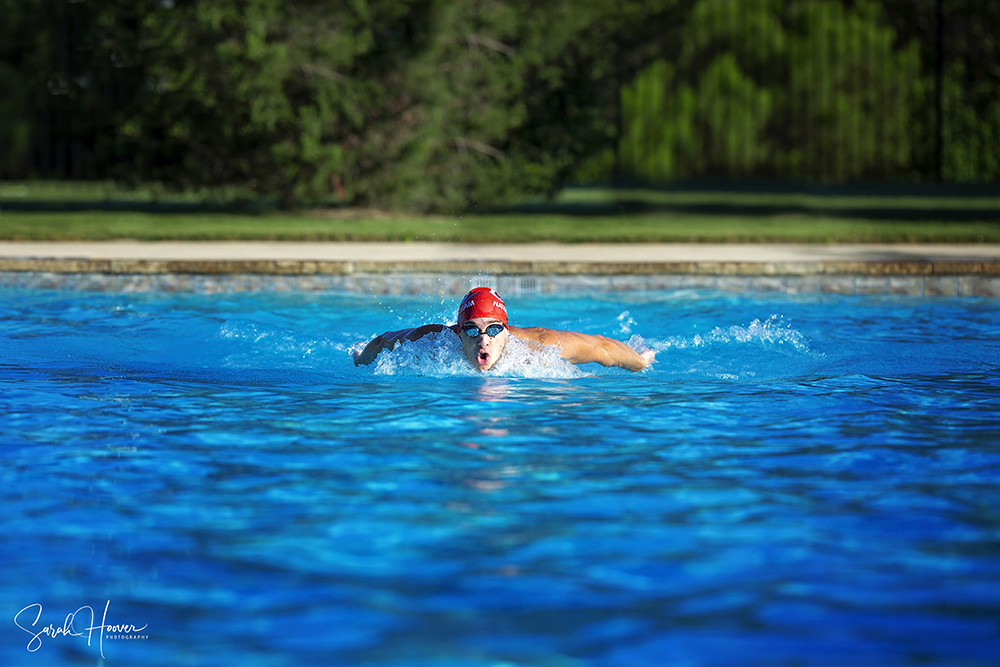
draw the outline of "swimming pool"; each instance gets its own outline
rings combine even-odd
[[[513,322],[600,333],[658,350],[657,365],[639,375],[513,351],[500,373],[482,378],[462,365],[449,338],[405,346],[370,368],[354,368],[348,350],[377,332],[430,321],[454,321],[456,298],[344,293],[141,294],[5,289],[0,300],[0,408],[4,420],[2,604],[7,619],[0,652],[4,665],[109,665],[649,666],[833,665],[997,665],[1000,648],[1000,308],[998,300],[749,293],[683,290],[580,294],[505,294]],[[66,616],[80,609],[71,628],[115,626],[65,637]]]

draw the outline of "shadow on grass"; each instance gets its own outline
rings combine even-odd
[[[222,213],[248,215],[261,214],[277,210],[278,206],[273,202],[240,202],[220,204],[212,203],[119,201],[115,200],[91,201],[51,201],[26,199],[28,200],[0,200],[0,211],[69,213],[74,212],[128,212],[173,214],[196,213]]]
[[[785,215],[893,221],[942,221],[947,222],[1000,221],[1000,185],[908,184],[811,185],[779,182],[743,182],[727,181],[695,181],[659,186],[627,181],[566,187],[553,199],[482,209],[482,214],[527,215],[550,214],[574,216],[628,216],[655,213],[669,213],[711,216],[767,217]],[[157,201],[112,198],[99,200],[29,197],[0,197],[0,211],[43,212],[85,212],[89,211],[179,214],[198,213],[224,213],[250,215],[274,212],[283,209],[276,200],[239,200],[223,202]],[[324,208],[335,210],[346,207],[331,205]]]
[[[952,221],[959,222],[1000,220],[1000,186],[947,184],[863,185],[824,186],[766,182],[698,181],[658,187],[633,183],[568,187],[554,200],[526,203],[495,209],[491,212],[511,214],[557,214],[583,216],[631,215],[651,213],[669,213],[724,216],[764,217],[793,214],[820,217],[896,221]]]

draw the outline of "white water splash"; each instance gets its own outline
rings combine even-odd
[[[637,324],[637,321],[631,317],[630,312],[626,310],[617,316],[617,320],[619,324],[619,332],[622,334],[630,334],[632,326]]]
[[[383,351],[376,357],[373,367],[374,375],[429,375],[436,376],[459,375],[470,375],[475,372],[463,355],[457,337],[449,331],[429,334],[415,341],[403,341],[390,351]]]
[[[374,364],[373,372],[378,375],[473,376],[541,378],[562,378],[579,377],[585,375],[581,370],[561,357],[558,348],[551,346],[536,347],[513,336],[509,337],[502,356],[491,370],[481,373],[473,368],[464,355],[459,339],[449,331],[427,335],[416,341],[404,342],[391,351],[380,353]]]
[[[655,349],[650,346],[642,336],[634,334],[629,339],[626,344],[640,354],[648,350]]]
[[[706,334],[699,334],[689,337],[672,337],[655,346],[656,350],[704,348],[719,345],[746,344],[758,344],[764,346],[784,346],[801,353],[811,353],[808,343],[802,334],[794,329],[779,315],[771,315],[767,320],[754,319],[747,327],[733,326],[726,328],[717,327]]]
[[[551,345],[543,346],[534,345],[510,335],[502,357],[494,367],[497,373],[512,377],[541,378],[563,378],[580,377],[586,375],[580,368],[562,358],[559,348]]]
[[[678,336],[658,341],[650,341],[650,345],[657,353],[657,370],[675,374],[711,377],[727,381],[756,380],[797,375],[809,371],[823,354],[812,351],[806,338],[798,331],[794,329],[778,314],[764,320],[756,319],[746,326],[717,327],[706,333],[689,336]],[[637,348],[637,341],[629,342]]]

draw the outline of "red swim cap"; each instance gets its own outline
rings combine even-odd
[[[468,320],[476,318],[493,318],[507,324],[508,320],[506,307],[502,299],[492,288],[484,287],[476,287],[466,294],[461,303],[458,313],[458,324],[462,325]]]

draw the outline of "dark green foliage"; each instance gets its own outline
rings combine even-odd
[[[312,198],[339,190],[342,175],[355,168],[374,113],[392,106],[390,88],[393,71],[408,60],[419,43],[405,38],[413,23],[419,21],[422,8],[416,3],[392,0],[346,3],[297,0],[195,0],[154,8],[142,16],[137,38],[146,45],[143,60],[146,87],[123,119],[120,137],[125,152],[134,156],[139,175],[188,187],[241,183],[261,194],[276,195],[288,202]]]
[[[291,204],[332,201],[413,210],[461,211],[554,191],[566,181],[628,176],[658,181],[695,177],[778,177],[837,182],[935,179],[994,182],[1000,178],[1000,5],[989,0],[946,0],[942,86],[937,86],[936,0],[556,0],[552,2],[459,0],[0,0],[0,177],[114,178],[191,189],[229,185]]]
[[[944,146],[943,178],[959,182],[982,181],[1000,182],[1000,3],[965,0],[952,0],[945,4],[945,73],[943,94]]]
[[[60,0],[0,0],[0,123],[0,176],[21,177],[55,172],[64,177],[90,178],[106,172],[108,162],[113,160],[113,146],[117,134],[116,111],[134,97],[134,91],[143,85],[140,70],[134,66],[141,58],[142,43],[136,40],[135,22],[125,8],[141,13],[143,3],[107,0],[101,4]]]
[[[0,177],[23,172],[28,161],[30,150],[31,113],[28,98],[28,82],[18,75],[20,70],[28,68],[29,63],[24,62],[24,49],[21,45],[22,38],[18,33],[18,28],[25,23],[24,15],[32,9],[29,3],[12,0],[3,0],[0,4],[0,11],[8,18],[0,22],[0,42],[3,56],[0,60]]]
[[[437,1],[426,9],[423,38],[414,43],[410,58],[399,62],[384,80],[386,102],[370,114],[357,150],[358,159],[346,175],[348,186],[366,202],[418,210],[459,209],[468,203],[494,201],[508,192],[519,156],[507,152],[505,142],[511,128],[524,121],[519,70],[523,15],[512,5]]]
[[[944,52],[938,53],[936,0],[853,0],[697,0],[686,18],[685,46],[675,58],[655,61],[622,89],[623,126],[617,165],[628,173],[652,181],[705,177],[775,177],[830,182],[887,181],[933,179],[938,175],[950,182],[996,182],[1000,177],[1000,6],[981,0],[946,0],[941,24]],[[940,89],[935,72],[940,59],[942,66]]]
[[[486,206],[527,194],[551,192],[572,174],[581,159],[613,144],[618,130],[617,90],[620,82],[628,80],[646,59],[634,55],[662,43],[665,22],[679,18],[677,0],[646,1],[581,0],[546,3],[518,0],[502,3],[440,0],[431,6],[430,36],[390,80],[390,102],[369,126],[355,182],[365,200],[414,209],[458,210]]]
[[[31,30],[57,47],[36,47],[38,62],[27,70],[49,70],[57,82],[72,81],[68,69],[84,70],[91,79],[108,79],[126,91],[105,108],[108,97],[97,90],[72,90],[76,118],[94,118],[92,126],[74,135],[99,153],[100,175],[138,181],[158,181],[187,189],[240,183],[258,194],[277,196],[288,203],[327,200],[421,210],[455,210],[507,200],[525,193],[552,191],[582,157],[613,143],[618,124],[617,89],[643,62],[633,54],[661,37],[652,20],[679,3],[596,0],[537,3],[526,0],[490,3],[469,0],[111,0],[104,1],[35,0],[75,14],[77,39],[63,40],[57,23],[38,18]],[[71,66],[58,62],[60,44],[100,41],[92,57]],[[37,108],[58,105],[40,98]],[[9,113],[24,118],[23,108]]]
[[[882,7],[869,0],[858,0],[851,8],[832,0],[699,0],[688,17],[687,31],[691,35],[675,64],[658,60],[622,90],[622,107],[626,120],[619,154],[629,172],[653,180],[713,176],[781,176],[840,182],[908,175],[911,163],[911,126],[915,96],[921,89],[919,56],[913,43],[898,46],[893,29],[885,23]]]

